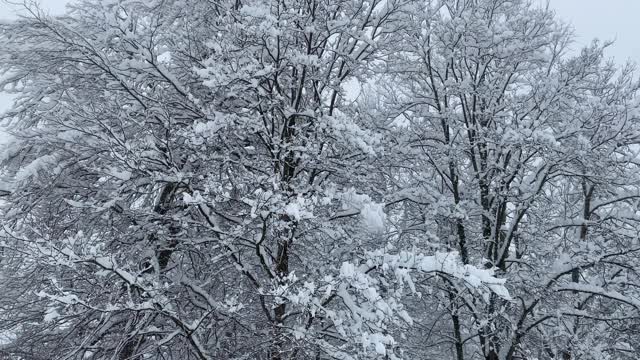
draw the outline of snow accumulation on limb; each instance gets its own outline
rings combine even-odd
[[[570,283],[564,284],[556,288],[557,291],[573,291],[591,294],[599,296],[620,302],[631,306],[640,311],[640,299],[632,297],[627,296],[615,291],[608,290],[602,287],[588,284],[574,283]]]
[[[415,291],[414,286],[409,276],[401,270],[413,270],[422,273],[441,273],[462,280],[468,285],[475,288],[483,287],[487,288],[499,296],[507,300],[512,300],[505,285],[505,279],[501,279],[496,277],[493,269],[480,269],[468,264],[462,264],[458,252],[437,252],[433,255],[416,254],[412,252],[401,251],[399,254],[391,254],[385,253],[381,250],[370,252],[368,261],[365,265],[361,266],[359,270],[366,272],[373,268],[380,267],[384,270],[387,269],[393,269],[401,280],[407,282],[413,291]]]

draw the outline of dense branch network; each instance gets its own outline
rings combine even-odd
[[[11,138],[2,150],[0,294],[0,357],[11,359],[416,359],[636,359],[639,355],[639,265],[638,86],[632,66],[618,67],[604,58],[605,45],[597,42],[570,56],[571,31],[549,11],[525,0],[260,0],[238,1],[178,0],[85,0],[69,5],[66,16],[49,17],[35,6],[27,6],[28,17],[1,25],[0,85],[18,98],[4,117]]]

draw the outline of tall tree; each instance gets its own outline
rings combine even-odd
[[[410,275],[437,274],[455,288],[508,300],[509,294],[491,269],[480,269],[467,264],[467,254],[416,247],[414,243],[389,243],[395,212],[387,213],[389,183],[378,178],[380,156],[385,150],[382,130],[347,101],[346,84],[364,81],[395,46],[413,6],[402,1],[301,1],[107,0],[78,2],[64,17],[51,18],[32,7],[30,17],[3,27],[0,66],[20,97],[7,117],[14,140],[5,151],[4,249],[2,286],[8,290],[2,301],[0,328],[11,340],[0,348],[3,355],[19,359],[59,358],[98,359],[276,359],[400,357],[402,337],[412,322],[403,299],[420,295]]]
[[[638,135],[638,83],[634,80],[631,67],[620,69],[604,61],[603,51],[607,46],[595,43],[573,58],[566,54],[572,38],[568,29],[554,19],[553,12],[532,5],[527,1],[444,1],[428,1],[426,11],[414,10],[401,35],[401,50],[389,54],[389,66],[382,71],[379,82],[386,90],[380,99],[379,113],[387,120],[397,151],[387,151],[388,164],[402,181],[397,191],[411,195],[405,236],[424,236],[422,230],[438,235],[440,247],[460,251],[462,262],[496,269],[507,280],[516,301],[508,302],[493,296],[483,303],[444,281],[440,292],[433,295],[442,305],[442,312],[427,311],[421,322],[432,347],[425,347],[423,340],[414,346],[416,355],[438,356],[442,350],[438,344],[451,344],[444,351],[455,352],[455,359],[592,358],[637,358],[637,351],[628,337],[638,335],[628,325],[638,316],[638,293],[632,285],[638,270],[637,214],[638,182],[637,153]],[[432,329],[447,329],[439,334]],[[421,310],[426,304],[415,304]]]

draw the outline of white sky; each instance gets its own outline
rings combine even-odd
[[[56,14],[63,13],[65,9],[65,4],[71,1],[67,0],[40,0],[36,2],[38,2],[44,10],[45,8],[52,13],[50,14]],[[19,7],[12,5],[8,4],[5,0],[0,0],[0,18],[4,19],[9,18],[15,17],[16,11]],[[21,3],[23,0],[8,0],[11,2],[17,3]]]
[[[556,11],[558,17],[573,25],[577,39],[578,48],[588,44],[595,38],[603,40],[615,40],[614,44],[610,47],[607,54],[615,58],[618,63],[624,63],[630,59],[640,64],[640,23],[637,18],[640,14],[640,0],[549,0],[550,8]],[[537,0],[544,4],[546,0]]]
[[[608,50],[608,55],[615,58],[617,62],[624,63],[628,58],[640,64],[640,23],[637,19],[640,14],[640,0],[549,0],[550,7],[555,10],[558,16],[574,26],[577,39],[574,49],[578,49],[587,44],[594,38],[598,38],[602,40],[616,40],[615,44]],[[49,10],[53,14],[64,12],[64,6],[70,0],[39,0],[42,7]],[[15,8],[2,0],[0,0],[0,19],[15,18]],[[0,112],[10,106],[10,98],[0,92]],[[547,0],[536,0],[543,6]]]

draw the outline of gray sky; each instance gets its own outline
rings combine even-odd
[[[556,11],[558,17],[571,24],[575,29],[575,34],[578,38],[576,44],[579,48],[590,43],[592,39],[597,38],[603,40],[615,40],[614,44],[608,51],[608,55],[615,58],[617,62],[623,63],[630,59],[640,64],[640,25],[637,18],[640,13],[640,1],[636,0],[550,0],[550,7]],[[546,0],[538,0],[542,3],[546,3]]]
[[[39,0],[38,3],[40,3],[43,8],[49,10],[53,14],[63,13],[65,9],[65,4],[69,2],[69,0]],[[15,16],[15,12],[17,7],[7,4],[4,0],[0,0],[0,18],[6,19],[7,18],[11,18]],[[22,1],[9,0],[13,2],[19,3]]]
[[[640,63],[640,25],[637,18],[640,13],[640,0],[550,0],[550,7],[556,11],[558,16],[574,26],[577,39],[574,49],[578,49],[587,44],[594,38],[605,40],[616,40],[615,44],[609,49],[608,55],[615,58],[617,62],[624,63],[628,58]],[[41,5],[53,14],[64,12],[64,6],[69,0],[40,0]],[[15,16],[15,8],[0,0],[0,18],[7,19]],[[10,98],[0,92],[0,111],[6,110],[10,103]],[[537,0],[541,4],[545,4],[547,0]]]

